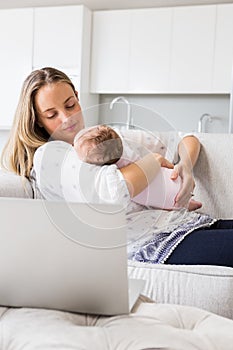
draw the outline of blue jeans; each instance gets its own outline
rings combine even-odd
[[[217,265],[233,267],[233,220],[219,220],[210,227],[196,230],[191,233],[181,242],[168,259],[165,263],[167,264],[208,265]]]

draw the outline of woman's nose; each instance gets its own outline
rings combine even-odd
[[[60,119],[62,122],[62,123],[66,122],[67,118],[68,119],[70,115],[68,112],[64,112],[60,114]]]

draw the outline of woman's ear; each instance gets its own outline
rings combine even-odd
[[[43,128],[43,124],[38,120],[36,120],[36,124],[41,128]]]

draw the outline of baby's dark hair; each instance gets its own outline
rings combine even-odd
[[[120,137],[115,130],[110,127],[106,125],[99,125],[89,129],[78,137],[79,148],[87,144],[91,147],[87,147],[87,152],[85,156],[85,161],[92,164],[103,165],[108,165],[116,163],[121,157],[123,152],[123,146],[122,141]],[[77,142],[77,140],[74,141]]]

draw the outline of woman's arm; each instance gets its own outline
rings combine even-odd
[[[191,135],[189,136],[187,136],[182,139],[178,146],[178,151],[180,158],[180,162],[187,164],[192,170],[194,166],[195,165],[199,155],[200,149],[200,143],[198,139],[195,136]]]
[[[141,192],[153,179],[162,165],[173,169],[173,164],[170,163],[159,154],[148,154],[143,158],[119,170],[116,165],[97,166],[80,161],[73,147],[68,143],[61,141],[51,141],[38,148],[34,155],[33,172],[37,187],[45,199],[50,200],[61,200],[96,203],[115,203],[128,204],[130,198]]]
[[[149,153],[141,159],[123,168],[119,169],[121,172],[126,182],[129,193],[131,198],[137,195],[145,189],[151,182],[155,177],[161,167],[164,167],[172,169],[175,166],[166,159],[157,153]]]
[[[51,141],[38,148],[34,156],[33,170],[36,184],[43,197],[48,200],[61,200],[85,202],[98,203],[128,203],[129,200],[146,188],[156,175],[161,166],[171,168],[175,167],[160,155],[151,153],[136,162],[120,169],[114,164],[113,165],[97,166],[81,162],[77,156],[76,152],[72,146],[62,141]]]
[[[178,207],[187,205],[187,204],[190,199],[192,195],[193,190],[195,186],[195,183],[192,170],[198,158],[200,150],[200,143],[198,139],[194,136],[185,136],[181,141],[178,146],[178,153],[180,158],[179,163],[175,165],[174,170],[171,177],[174,180],[180,175],[182,179],[182,186],[176,198],[176,206]]]

